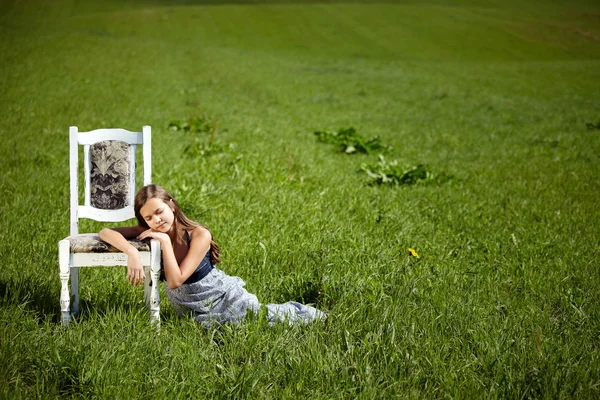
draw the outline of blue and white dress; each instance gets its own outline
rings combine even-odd
[[[261,305],[256,296],[246,291],[244,282],[240,277],[228,275],[214,266],[211,260],[210,249],[192,275],[181,285],[175,289],[169,289],[165,283],[166,294],[178,314],[191,313],[197,322],[205,327],[209,327],[229,322],[235,323],[242,322],[245,318],[247,311],[252,310],[257,316]],[[267,318],[270,324],[287,321],[290,325],[296,323],[308,323],[318,320],[323,320],[327,317],[323,312],[313,307],[291,301],[283,304],[266,304]],[[186,231],[186,236],[188,243],[192,240]]]

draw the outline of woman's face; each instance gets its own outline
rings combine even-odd
[[[174,220],[174,210],[171,202],[167,203],[157,198],[151,198],[144,204],[140,210],[140,214],[152,231],[167,233],[172,229]]]

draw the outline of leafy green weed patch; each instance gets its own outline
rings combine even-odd
[[[202,116],[193,117],[185,121],[173,120],[168,125],[171,130],[177,131],[181,130],[182,131],[196,133],[206,133],[212,136],[215,134],[218,125],[218,121],[216,121],[212,118],[205,115],[200,115]]]
[[[371,179],[371,184],[407,185],[421,184],[442,183],[447,181],[451,178],[450,175],[444,173],[438,174],[434,174],[425,164],[418,164],[405,169],[399,165],[398,160],[388,161],[381,154],[377,163],[373,164],[362,163],[361,170],[366,173]]]
[[[388,153],[392,151],[392,147],[382,144],[379,137],[376,136],[368,140],[359,135],[353,127],[342,129],[337,132],[328,131],[326,130],[314,132],[320,142],[331,144],[339,146],[341,152],[348,154],[359,153],[363,153],[370,154],[376,152]]]

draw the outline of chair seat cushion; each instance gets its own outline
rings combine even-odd
[[[117,253],[121,252],[120,250],[100,239],[97,234],[80,234],[65,238],[65,240],[69,240],[71,253],[103,253],[112,252]],[[149,243],[135,239],[131,239],[127,241],[139,251],[150,251]]]

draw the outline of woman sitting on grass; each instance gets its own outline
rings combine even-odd
[[[166,280],[165,292],[179,314],[192,311],[196,321],[206,327],[231,322],[236,323],[243,320],[248,309],[258,314],[260,304],[256,296],[247,292],[244,288],[245,283],[241,278],[229,276],[213,266],[219,262],[219,247],[214,241],[210,232],[203,226],[189,219],[183,214],[174,198],[162,187],[151,184],[140,189],[135,198],[135,213],[139,226],[104,229],[99,233],[100,238],[128,255],[128,265],[127,278],[131,284],[141,285],[145,279],[144,269],[138,251],[126,240],[131,238],[144,239],[156,239],[160,241],[162,251],[161,280]],[[266,304],[269,324],[287,320],[290,324],[296,322],[307,323],[312,321],[325,319],[324,313],[312,307],[293,302],[289,302],[282,304]]]

